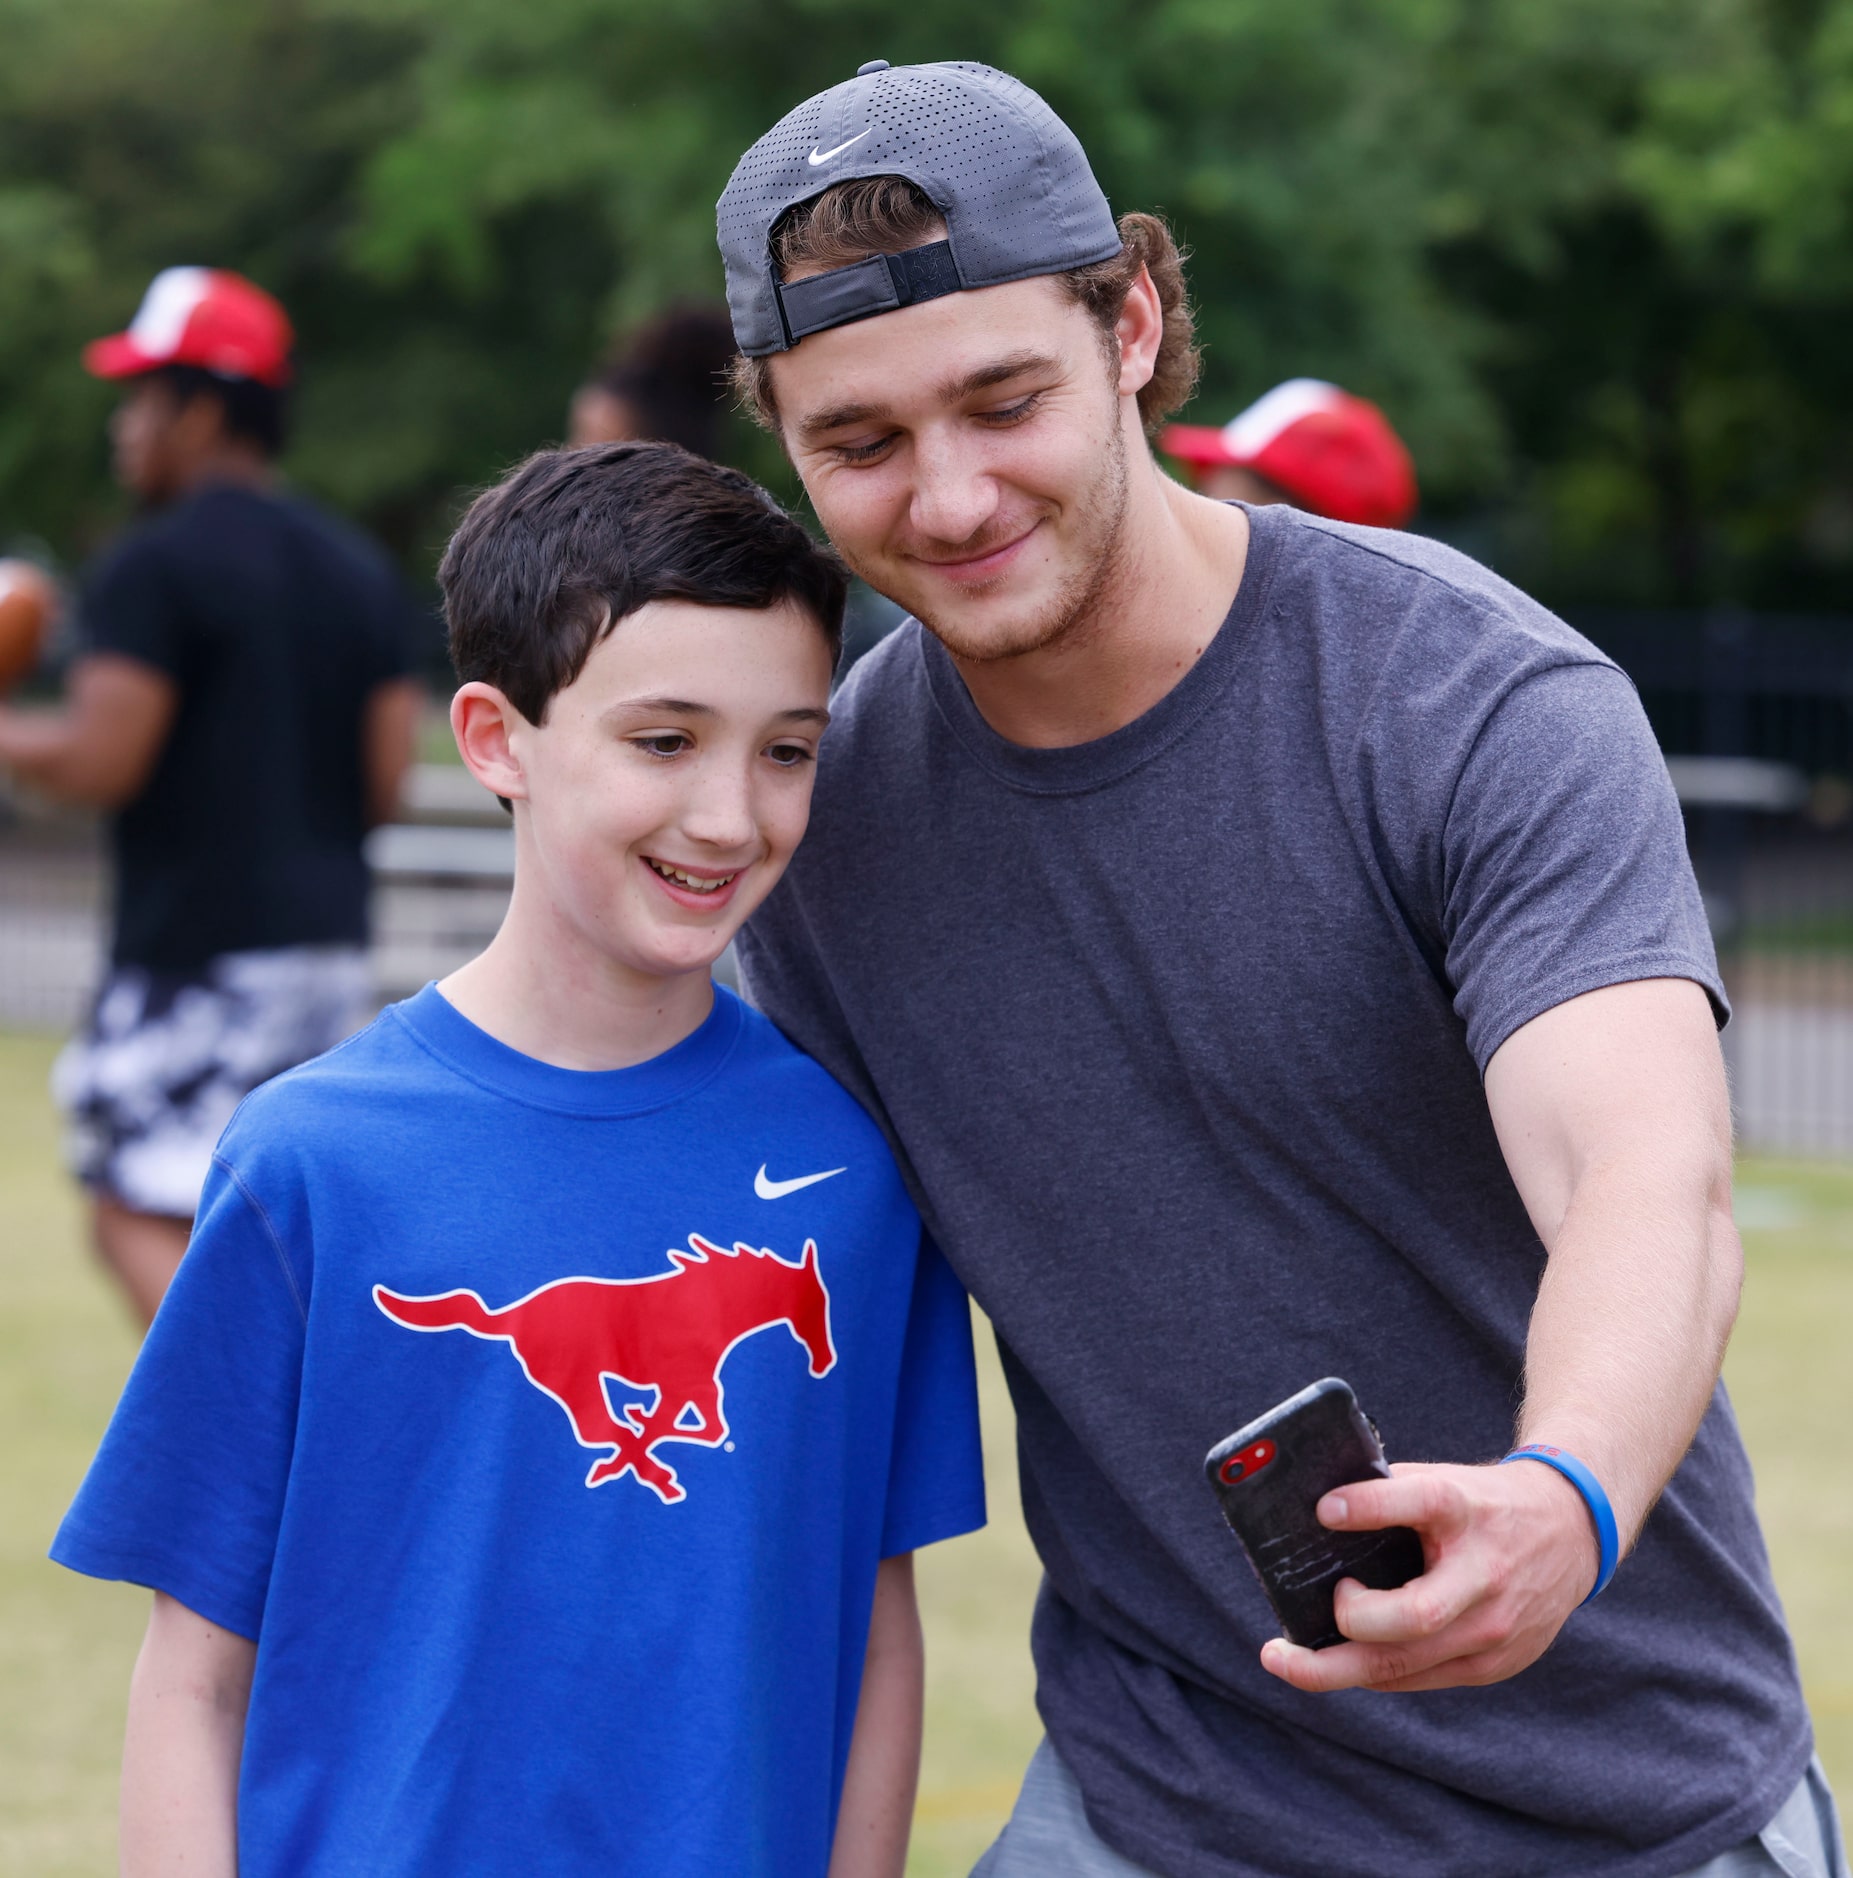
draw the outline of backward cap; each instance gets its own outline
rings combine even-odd
[[[1075,136],[1038,94],[1009,75],[970,61],[865,70],[796,107],[743,155],[717,205],[717,228],[736,340],[749,357],[784,350],[790,345],[769,246],[773,228],[788,211],[846,180],[898,175],[916,184],[944,216],[959,288],[979,288],[1058,272],[1112,258],[1122,246],[1110,207]],[[879,304],[845,305],[829,324],[885,310],[899,303],[890,295]]]

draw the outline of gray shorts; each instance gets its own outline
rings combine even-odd
[[[971,1878],[1161,1878],[1108,1848],[1089,1827],[1076,1780],[1045,1737],[1031,1760],[1015,1808],[1001,1836],[975,1867]],[[1684,1878],[1848,1878],[1847,1863],[1833,1798],[1818,1758],[1764,1831],[1686,1874]]]
[[[374,1004],[366,952],[354,946],[306,946],[225,954],[196,974],[157,973],[138,967],[113,967],[98,992],[89,1021],[57,1057],[51,1090],[66,1119],[66,1159],[82,1183],[138,1212],[191,1219],[218,1139],[242,1097],[266,1079],[333,1046],[369,1019]]]

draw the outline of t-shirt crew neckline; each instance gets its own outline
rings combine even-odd
[[[431,1055],[478,1085],[534,1108],[576,1115],[612,1118],[642,1116],[689,1096],[711,1081],[732,1053],[743,1027],[743,1006],[729,991],[717,984],[711,1013],[695,1031],[668,1050],[635,1066],[603,1071],[574,1070],[543,1062],[502,1043],[469,1020],[446,999],[433,981],[411,998],[390,1008],[386,1015],[400,1022]]]
[[[919,638],[933,700],[955,736],[983,769],[1005,784],[1024,793],[1050,795],[1081,793],[1116,783],[1158,756],[1185,735],[1222,694],[1246,648],[1252,627],[1266,606],[1290,513],[1280,508],[1255,509],[1239,503],[1249,518],[1250,539],[1241,581],[1230,608],[1200,657],[1169,691],[1137,718],[1100,738],[1074,745],[1044,748],[1019,745],[1001,736],[982,716],[946,648],[923,626]]]

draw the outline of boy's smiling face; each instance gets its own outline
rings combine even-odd
[[[625,617],[595,646],[579,676],[551,699],[542,724],[530,724],[493,686],[463,686],[451,709],[460,747],[480,781],[516,803],[517,899],[524,919],[564,970],[601,966],[655,978],[706,970],[778,880],[807,827],[817,745],[827,721],[832,655],[820,626],[795,602],[759,611],[658,600]]]

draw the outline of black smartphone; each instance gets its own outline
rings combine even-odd
[[[1345,1381],[1329,1377],[1309,1386],[1214,1446],[1204,1464],[1226,1520],[1239,1538],[1289,1641],[1317,1650],[1345,1641],[1334,1620],[1334,1587],[1347,1576],[1373,1589],[1394,1589],[1422,1573],[1425,1560],[1419,1535],[1407,1527],[1352,1533],[1333,1532],[1319,1523],[1314,1508],[1327,1491],[1363,1480],[1390,1477],[1377,1431]]]

